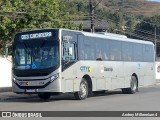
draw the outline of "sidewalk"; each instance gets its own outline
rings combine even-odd
[[[160,79],[157,79],[156,81],[156,85],[159,85],[160,83]]]
[[[0,87],[0,92],[11,92],[12,91],[12,87]]]

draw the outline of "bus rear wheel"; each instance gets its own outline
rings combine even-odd
[[[86,79],[83,78],[81,81],[80,85],[79,90],[78,92],[74,93],[75,98],[78,100],[83,100],[87,98],[88,96],[88,84],[86,80]]]
[[[131,79],[130,88],[123,88],[122,91],[124,94],[133,94],[137,92],[138,90],[138,82],[135,76],[132,76]]]
[[[40,99],[47,100],[51,97],[51,94],[49,93],[38,93],[38,96]]]

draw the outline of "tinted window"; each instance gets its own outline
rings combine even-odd
[[[121,42],[119,41],[110,41],[110,60],[117,61],[121,60],[121,50],[122,52],[121,46]]]
[[[83,37],[84,39],[83,35],[78,35],[78,59],[83,60],[84,59],[84,55],[85,51],[84,53],[83,41],[84,43]]]
[[[36,40],[32,40],[34,41],[28,40],[21,42],[17,42],[17,43],[14,50],[13,64],[15,69],[25,70],[26,69],[44,69],[56,66],[59,62],[59,45],[58,41],[47,40],[43,40],[40,39]]]
[[[133,43],[134,49],[134,56],[133,54],[134,58],[134,61],[138,62],[142,62],[143,60],[143,45],[138,43]]]
[[[67,41],[67,40],[77,42],[77,33],[76,32],[72,32],[63,30],[62,35],[62,40]]]
[[[109,45],[107,40],[99,39],[96,41],[96,59],[100,59],[101,58],[103,60],[109,60]]]
[[[134,43],[124,42],[122,44],[122,59],[125,61],[132,61],[133,57],[133,48],[132,44]]]
[[[86,37],[83,43],[84,43],[84,47],[83,45],[84,49],[84,56],[83,56],[85,60],[95,60],[95,40],[92,38]]]
[[[147,62],[153,62],[154,60],[154,49],[152,45],[143,45],[143,51],[144,61]]]

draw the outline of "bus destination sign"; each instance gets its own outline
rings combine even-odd
[[[33,39],[44,38],[51,37],[52,36],[52,32],[42,32],[44,33],[39,33],[29,34],[21,35],[21,39],[24,40]]]

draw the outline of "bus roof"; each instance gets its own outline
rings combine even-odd
[[[145,44],[149,44],[154,46],[154,45],[151,41],[147,41],[136,39],[128,38],[127,36],[118,34],[103,32],[93,33],[81,31],[72,30],[68,29],[63,29],[63,28],[60,30],[64,30],[74,32],[78,32],[84,35],[85,36],[99,38],[113,40],[123,41],[130,42],[138,43]]]
[[[127,36],[115,34],[109,33],[103,34],[99,33],[101,34],[97,33],[93,33],[85,32],[81,32],[86,36],[91,37],[95,37],[104,39],[115,40],[121,41],[132,42],[136,43],[147,44],[154,45],[152,42],[148,41],[141,40],[129,38],[125,37]]]
[[[80,31],[67,29],[61,28],[48,28],[44,29],[41,29],[28,31],[19,33],[16,34],[20,34],[30,32],[36,31],[47,30],[59,30],[57,29],[62,30],[64,30],[73,32],[77,32],[83,34],[85,36],[99,38],[113,40],[123,41],[130,42],[138,43],[147,44],[154,45],[152,42],[148,41],[141,40],[129,38],[126,37],[128,36],[117,34],[109,33],[105,32],[93,33]]]

